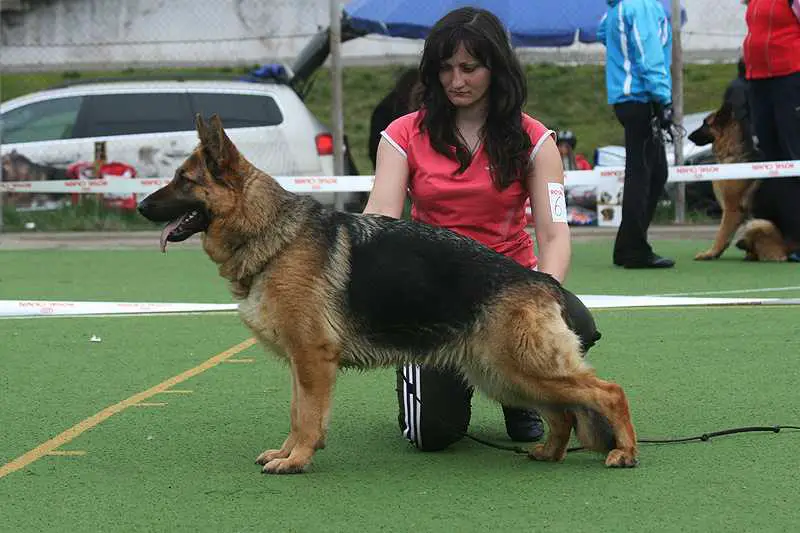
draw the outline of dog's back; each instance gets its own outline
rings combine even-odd
[[[514,261],[485,247],[473,240],[441,228],[377,215],[358,215],[329,211],[317,205],[309,211],[308,218],[311,233],[325,236],[323,253],[327,254],[326,277],[333,287],[342,287],[338,300],[348,328],[344,328],[352,338],[353,352],[344,354],[347,363],[362,366],[393,364],[413,358],[437,364],[446,362],[431,360],[459,347],[487,317],[487,311],[504,299],[522,293],[531,305],[556,303],[564,318],[562,287],[550,276],[524,268]]]

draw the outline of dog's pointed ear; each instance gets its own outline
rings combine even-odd
[[[210,118],[209,123],[209,143],[204,143],[204,147],[208,150],[209,155],[215,160],[220,169],[226,169],[231,165],[235,164],[238,159],[239,153],[235,146],[228,137],[223,127],[222,121],[217,114],[213,114]]]
[[[239,157],[239,153],[235,146],[225,133],[221,120],[217,114],[213,114],[207,124],[199,113],[196,117],[196,127],[200,141],[201,155],[206,167],[214,177],[220,177],[226,174],[230,174],[231,167],[237,164]]]
[[[209,138],[209,129],[201,114],[197,112],[195,119],[195,124],[196,128],[201,144],[205,145]]]

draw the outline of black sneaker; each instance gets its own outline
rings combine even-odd
[[[624,262],[622,266],[627,269],[655,269],[672,268],[675,264],[674,260],[660,256],[652,253],[647,259]]]
[[[540,416],[536,411],[503,406],[503,411],[507,434],[513,441],[520,442],[534,442],[540,440],[544,434],[544,425]]]

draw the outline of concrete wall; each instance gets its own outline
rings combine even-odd
[[[314,33],[329,24],[329,0],[21,0],[23,10],[3,11],[0,29],[0,65],[6,71],[96,68],[119,68],[143,66],[247,65],[273,61],[291,61]],[[733,60],[745,34],[744,7],[735,0],[683,0],[690,20],[684,28],[684,50],[688,61]],[[344,64],[407,63],[417,61],[421,42],[368,36],[343,45]],[[602,61],[602,47],[579,45],[560,49],[531,49],[520,51],[526,61],[540,60],[573,62]]]

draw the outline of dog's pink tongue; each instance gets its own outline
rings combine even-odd
[[[179,218],[167,224],[162,231],[160,238],[160,248],[162,253],[166,253],[167,239],[170,233],[179,225],[183,218],[184,217],[179,217]]]

